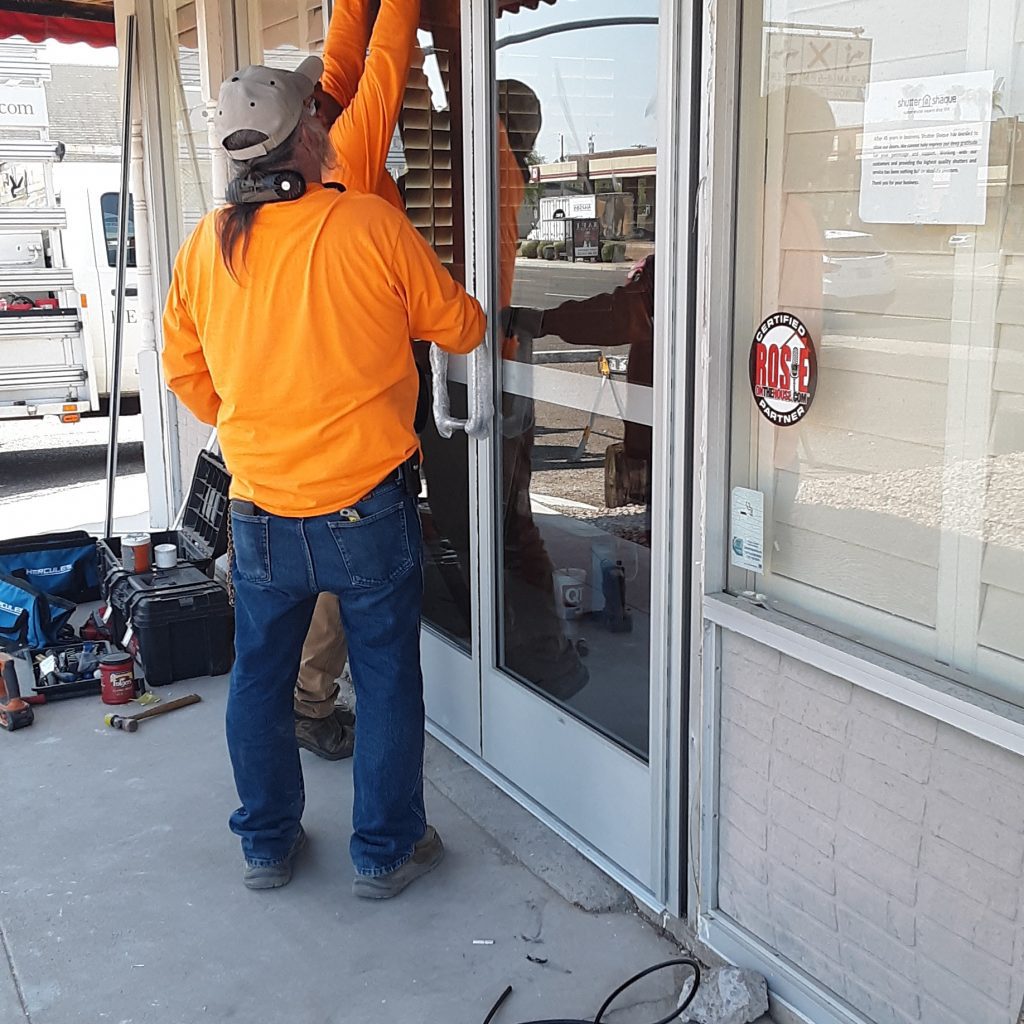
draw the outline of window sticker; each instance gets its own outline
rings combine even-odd
[[[801,320],[792,314],[780,312],[766,318],[756,332],[750,352],[749,371],[752,394],[762,415],[776,426],[794,426],[806,416],[812,404],[817,384],[817,366],[815,349],[809,331]]]

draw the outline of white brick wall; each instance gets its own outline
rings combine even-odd
[[[719,898],[721,908],[877,1024],[1015,1024],[1024,994],[1024,760],[735,634],[723,638]]]

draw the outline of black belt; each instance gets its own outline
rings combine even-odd
[[[395,484],[402,486],[410,497],[418,497],[420,492],[420,457],[418,451],[389,473],[359,501],[365,501],[383,488]],[[232,511],[242,515],[273,515],[250,501],[232,499],[230,503]]]

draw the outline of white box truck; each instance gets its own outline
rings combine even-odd
[[[119,199],[119,169],[117,163],[53,165],[43,172],[51,188],[27,189],[29,195],[0,199],[0,419],[57,415],[67,423],[89,414],[105,414],[109,408],[116,301],[116,253]],[[138,411],[138,337],[134,242],[131,220],[129,224],[122,382],[122,412]],[[33,178],[29,164],[4,161],[4,173],[28,186]]]
[[[60,68],[57,77],[40,46],[11,40],[0,43],[0,420],[55,415],[70,423],[85,415],[105,413],[109,406],[114,327],[120,143],[117,134],[117,97],[111,91],[113,68]],[[138,407],[138,337],[133,231],[129,228],[122,386],[123,406],[126,412]],[[91,119],[85,121],[81,98],[92,97]]]

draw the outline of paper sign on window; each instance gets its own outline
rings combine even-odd
[[[764,572],[764,496],[762,492],[747,488],[737,487],[732,490],[730,525],[730,557],[733,565],[746,570],[760,573]]]
[[[912,224],[983,224],[985,220],[990,127],[993,105],[994,71],[985,71],[871,83],[865,102],[863,148],[861,166],[860,218],[867,223]]]

